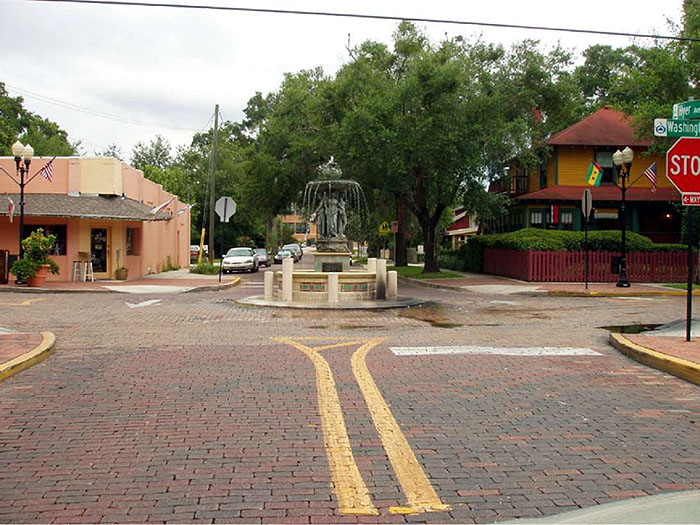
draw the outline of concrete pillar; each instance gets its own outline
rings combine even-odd
[[[391,299],[395,299],[398,294],[398,275],[397,271],[389,271],[387,274],[388,278],[387,279],[387,298]]]
[[[386,286],[387,282],[386,259],[378,259],[376,262],[376,297],[378,300],[382,300],[386,299],[387,292],[387,288]]]
[[[264,273],[264,298],[266,301],[270,301],[274,300],[274,286],[275,270],[269,270]]]
[[[282,300],[285,302],[291,302],[293,296],[292,292],[293,280],[293,272],[294,262],[293,258],[290,257],[283,259],[282,264],[283,268],[282,293]]]
[[[372,273],[376,272],[376,267],[377,259],[375,258],[368,258],[367,268],[368,272]]]
[[[334,272],[328,273],[328,284],[327,282],[328,290],[328,299],[329,303],[337,303],[339,300],[339,274]]]

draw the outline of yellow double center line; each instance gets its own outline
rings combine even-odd
[[[315,367],[320,411],[323,430],[335,490],[340,501],[340,513],[374,515],[380,514],[372,502],[370,494],[355,461],[332,372],[326,360],[320,355],[320,351],[363,343],[352,355],[351,363],[353,372],[367,404],[373,421],[394,470],[406,496],[406,506],[391,507],[389,512],[406,514],[422,512],[450,510],[450,506],[442,503],[416,458],[399,425],[373,379],[366,363],[366,357],[370,350],[382,342],[383,338],[367,340],[348,340],[324,346],[311,347],[289,338],[273,338],[298,349],[310,358]],[[328,340],[333,338],[318,337],[314,338],[294,338],[305,341],[311,339]]]

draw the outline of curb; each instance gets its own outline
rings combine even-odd
[[[86,294],[95,293],[99,294],[116,293],[123,293],[123,292],[101,288],[87,289],[64,289],[58,288],[54,289],[46,288],[0,287],[0,293],[12,293],[43,294],[53,293],[62,294]],[[181,293],[191,293],[203,291],[213,291],[225,289],[232,287],[240,283],[240,277],[236,277],[232,281],[224,283],[210,285],[198,286]]]
[[[39,362],[46,358],[50,352],[54,349],[56,340],[55,335],[50,332],[41,332],[43,339],[41,343],[32,350],[4,363],[0,364],[0,382]]]
[[[618,333],[611,333],[609,339],[610,343],[623,354],[643,364],[666,372],[686,380],[700,386],[700,364],[666,354],[644,347],[633,342],[628,339],[623,335]]]
[[[225,283],[211,285],[207,285],[199,287],[195,287],[182,293],[192,293],[210,291],[214,291],[227,289],[233,287],[241,282],[241,277],[235,277],[232,281]]]
[[[553,297],[629,297],[652,296],[687,296],[687,292],[680,290],[670,290],[627,292],[598,292],[594,291],[584,292],[569,291],[563,290],[551,290],[546,293]],[[700,292],[694,291],[693,296],[700,295]]]
[[[454,291],[459,292],[465,292],[469,291],[459,287],[452,286],[436,283],[426,282],[422,280],[399,276],[398,277],[398,281],[428,288],[434,288]]]

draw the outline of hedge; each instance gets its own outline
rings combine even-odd
[[[483,261],[485,248],[497,248],[521,251],[580,251],[584,250],[585,232],[534,229],[530,228],[508,233],[487,235],[471,237],[459,250],[442,252],[438,261],[441,268],[482,273],[484,265]],[[687,250],[687,246],[679,244],[656,244],[648,238],[633,232],[627,232],[627,251],[632,252],[679,252]],[[618,252],[622,249],[621,232],[617,230],[589,231],[588,247],[590,251]]]

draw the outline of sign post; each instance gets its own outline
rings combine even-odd
[[[687,310],[686,315],[686,341],[691,342],[692,320],[693,261],[693,206],[700,206],[700,138],[691,138],[685,137],[677,140],[675,144],[668,150],[666,157],[666,176],[682,195],[682,205],[690,207],[687,214],[688,254]],[[699,125],[700,121],[694,121]]]
[[[589,281],[589,259],[588,236],[589,217],[592,210],[592,194],[590,189],[586,188],[583,193],[582,198],[582,211],[584,218],[584,226],[585,236],[584,240],[585,260],[585,289],[588,289]]]
[[[217,214],[223,223],[228,223],[230,218],[235,214],[237,206],[235,201],[229,197],[221,197],[216,201],[215,210]],[[221,235],[220,250],[220,257],[219,280],[220,283],[222,279],[222,269],[224,254],[224,234]]]

